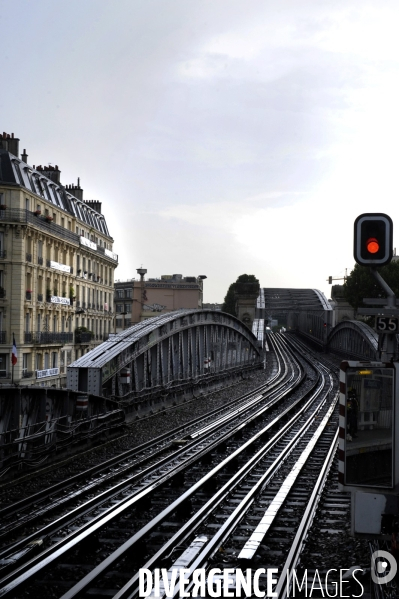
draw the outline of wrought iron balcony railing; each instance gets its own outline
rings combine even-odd
[[[4,331],[0,331],[0,344],[5,344],[6,342],[6,332]]]
[[[94,336],[93,333],[89,332],[85,332],[81,333],[75,333],[75,343],[90,343],[92,340]]]
[[[73,342],[73,333],[61,332],[50,332],[44,331],[42,332],[25,332],[24,336],[25,344],[52,344],[52,343],[61,345]]]
[[[12,208],[8,208],[0,210],[0,222],[16,222],[30,224],[40,228],[45,231],[50,232],[60,238],[64,239],[79,246],[81,237],[78,235],[51,220],[47,220],[44,215],[34,213],[24,209]],[[100,254],[105,258],[115,263],[119,259],[116,255],[97,244],[97,248],[92,250],[95,254]]]

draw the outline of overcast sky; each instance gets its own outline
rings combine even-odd
[[[139,266],[147,268],[149,277],[178,273],[188,276],[206,275],[204,301],[221,302],[230,284],[242,273],[255,274],[263,287],[310,287],[320,289],[330,298],[329,274],[338,278],[353,269],[353,221],[362,212],[387,212],[394,220],[394,245],[399,245],[399,70],[399,1],[367,0],[147,0],[0,0],[1,61],[0,128],[19,137],[32,165],[58,164],[63,185],[81,181],[85,199],[100,199],[120,262],[114,278],[124,280],[134,277]]]

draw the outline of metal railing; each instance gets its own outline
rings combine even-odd
[[[90,343],[92,340],[94,336],[93,333],[89,332],[85,332],[81,333],[75,333],[75,343]]]
[[[57,224],[53,221],[48,221],[44,215],[39,215],[24,209],[11,208],[7,208],[0,211],[0,222],[15,222],[31,224],[70,242],[80,246],[80,236]],[[105,254],[105,249],[98,245],[96,250],[92,250],[89,248],[84,248],[97,254],[101,254],[105,258],[115,264],[115,260]]]
[[[4,259],[6,258],[7,254],[6,250],[0,250],[0,259]]]
[[[30,378],[34,376],[34,372],[33,371],[23,370],[22,373],[22,378]]]
[[[28,262],[32,262],[32,254],[30,253],[26,253],[26,261]]]
[[[50,332],[44,331],[42,332],[25,332],[24,337],[24,344],[50,344],[52,343],[59,344],[73,343],[73,333],[59,332]]]
[[[5,344],[6,342],[6,332],[4,331],[0,331],[0,342],[1,344]]]

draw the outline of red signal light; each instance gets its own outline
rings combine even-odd
[[[380,246],[378,240],[375,238],[369,238],[366,243],[367,251],[372,254],[374,254],[378,252],[380,248]]]

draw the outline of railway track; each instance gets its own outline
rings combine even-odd
[[[140,568],[173,568],[173,564],[195,545],[196,557],[190,566],[192,571],[212,564],[255,563],[266,558],[261,551],[273,541],[263,541],[254,549],[254,538],[259,536],[256,522],[264,529],[265,520],[259,517],[264,507],[266,521],[274,513],[273,524],[268,528],[275,534],[277,528],[307,531],[313,517],[307,514],[307,527],[302,523],[314,489],[314,478],[324,464],[320,482],[323,486],[332,462],[336,440],[336,382],[325,366],[312,364],[313,358],[295,356],[298,350],[277,335],[273,344],[279,363],[273,378],[263,388],[221,413],[211,415],[206,422],[197,421],[157,440],[162,447],[150,443],[106,467],[119,471],[98,476],[99,470],[89,475],[98,477],[81,488],[78,481],[68,481],[66,487],[49,490],[52,494],[61,492],[69,498],[61,501],[63,512],[60,516],[60,496],[49,506],[36,508],[33,518],[19,526],[20,541],[13,540],[15,533],[7,526],[0,532],[4,542],[0,557],[3,568],[0,596],[36,596],[47,597],[104,596],[133,597],[137,595],[138,573]],[[278,525],[276,518],[283,518],[290,501],[295,503],[295,517],[292,526]],[[296,555],[283,557],[281,549],[271,549],[281,569],[289,558],[294,564],[303,541],[303,535]],[[48,504],[48,498],[43,495],[16,507],[29,510],[40,501]],[[74,494],[82,504],[69,508]],[[43,511],[49,522],[41,524],[39,511]],[[100,477],[106,478],[106,491],[100,484]],[[281,485],[288,490],[288,480],[291,486],[283,498]],[[88,499],[95,487],[101,491]],[[17,513],[8,507],[8,515]],[[267,585],[267,580],[260,579],[260,584]]]

